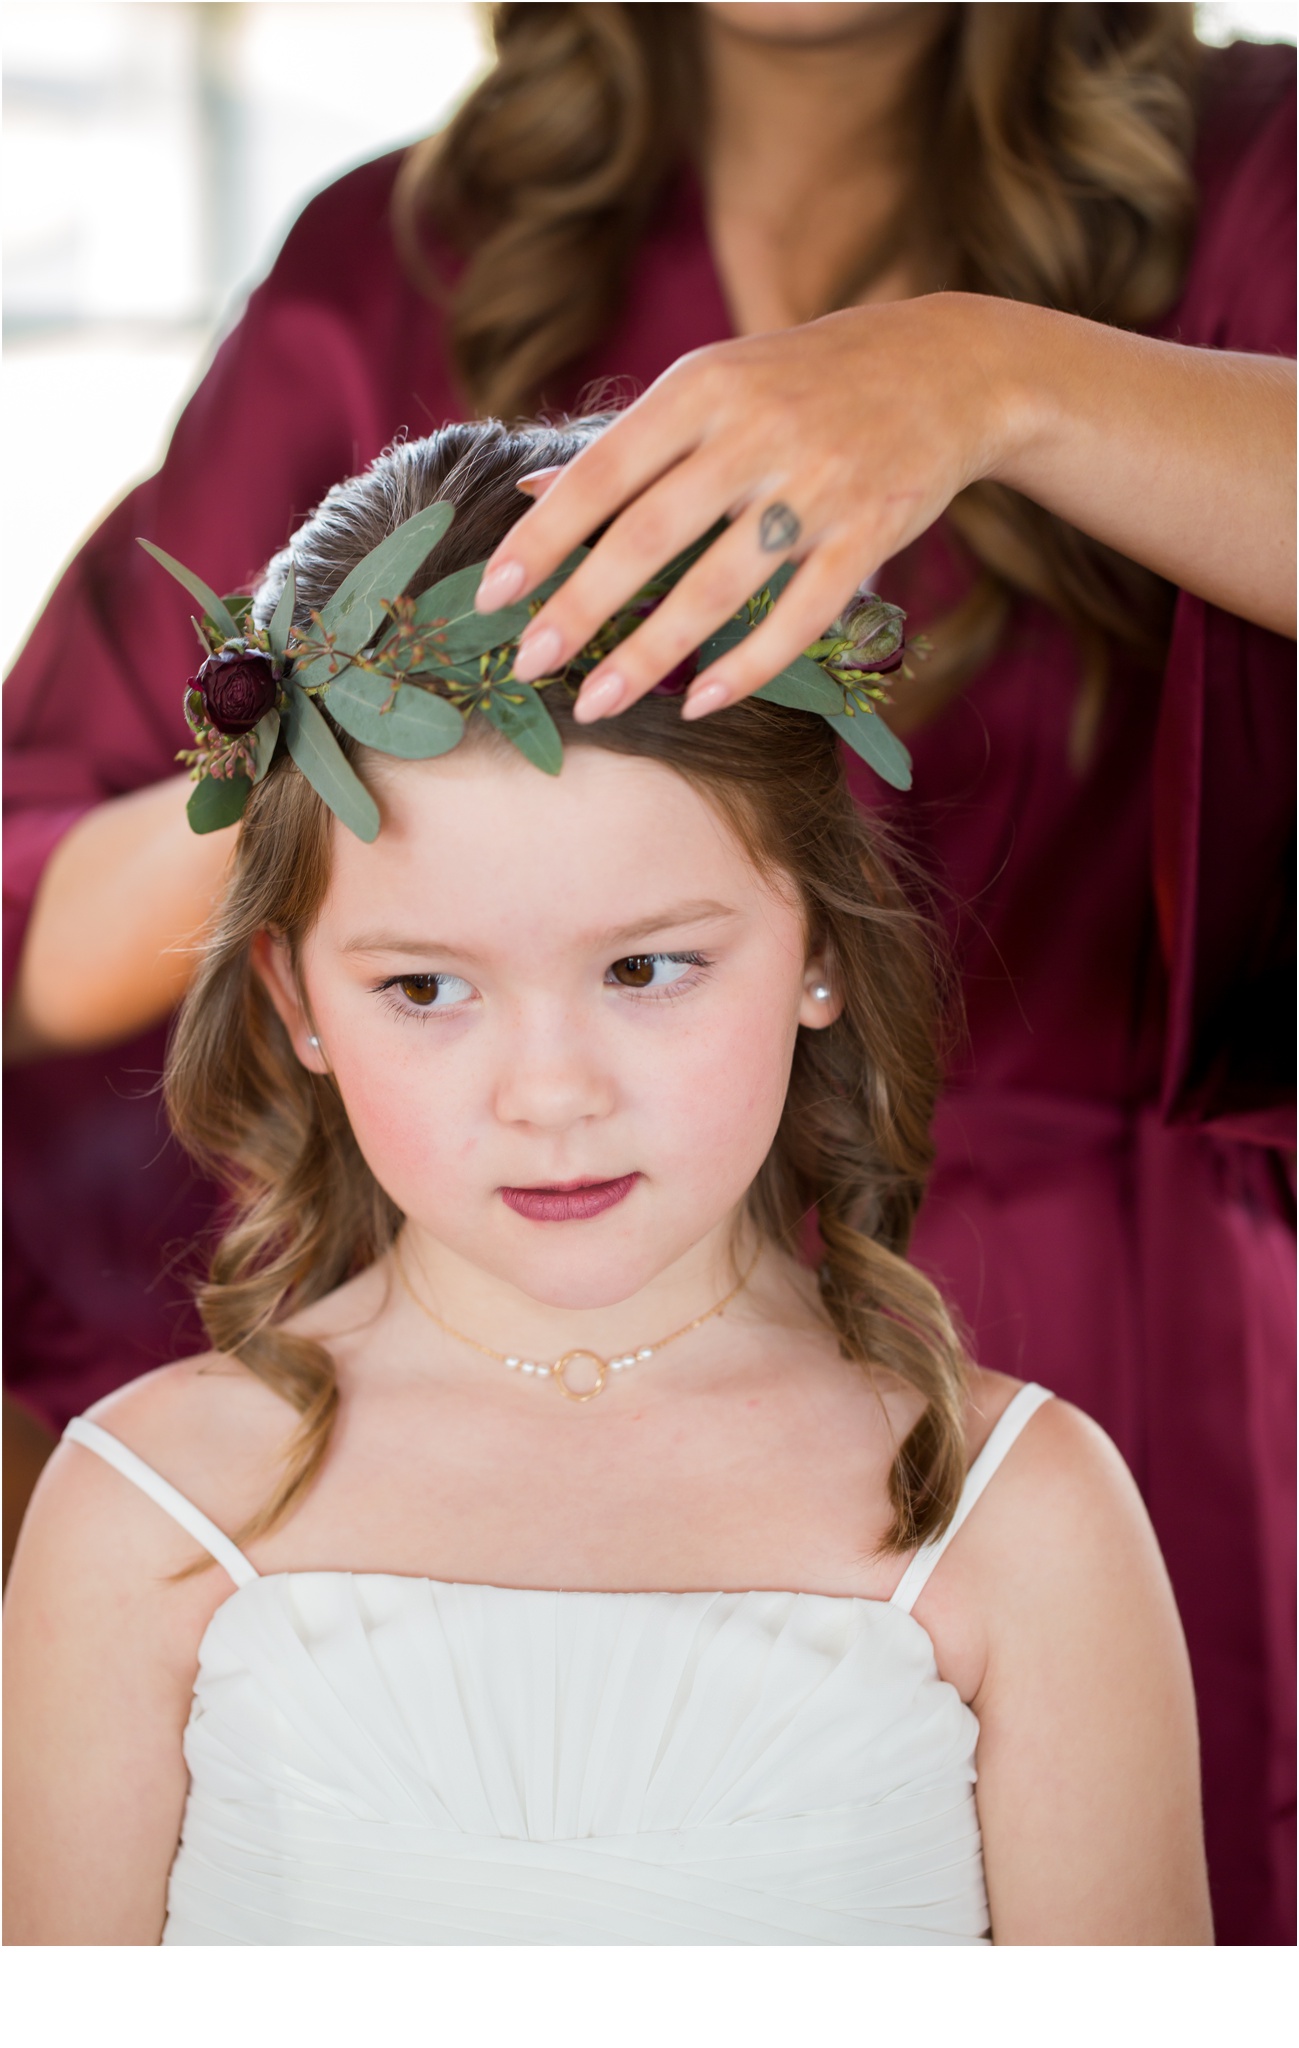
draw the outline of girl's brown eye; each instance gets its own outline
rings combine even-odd
[[[399,985],[403,994],[413,1003],[420,1006],[428,1006],[436,1000],[438,993],[438,977],[431,975],[418,975],[401,980]]]
[[[656,956],[633,956],[614,963],[610,972],[622,986],[638,988],[646,987],[652,982],[656,963]]]

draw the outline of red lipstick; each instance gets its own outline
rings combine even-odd
[[[614,1180],[598,1181],[585,1180],[539,1187],[504,1187],[499,1190],[504,1201],[515,1212],[531,1220],[543,1222],[562,1222],[590,1219],[617,1205],[630,1193],[640,1175],[634,1172]]]

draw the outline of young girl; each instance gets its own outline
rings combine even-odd
[[[688,724],[671,689],[592,727],[570,715],[579,666],[537,693],[512,687],[505,613],[493,638],[471,611],[477,569],[517,516],[524,473],[571,458],[590,429],[506,431],[488,423],[398,447],[332,494],[269,572],[248,623],[192,580],[218,647],[187,699],[201,742],[196,822],[215,824],[248,799],[226,900],[175,1036],[167,1089],[174,1123],[200,1159],[222,1161],[236,1205],[200,1299],[215,1351],[147,1376],[72,1425],[32,1503],[8,1595],[8,1939],[21,1943],[1200,1943],[1209,1940],[1192,1702],[1180,1629],[1148,1522],[1121,1460],[1092,1424],[1042,1391],[969,1367],[937,1293],[905,1260],[937,1082],[935,1005],[924,934],[844,784],[837,733],[893,759],[860,678],[880,673],[878,607],[864,606],[764,699]]]

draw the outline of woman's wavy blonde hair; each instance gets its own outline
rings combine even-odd
[[[896,1374],[924,1397],[924,1412],[898,1451],[890,1481],[893,1516],[885,1546],[901,1551],[947,1526],[964,1476],[964,1351],[938,1292],[904,1257],[931,1157],[929,1124],[939,1082],[934,954],[927,928],[899,886],[877,825],[867,823],[849,794],[837,741],[823,719],[752,699],[701,723],[683,724],[676,699],[652,694],[619,719],[578,727],[562,687],[546,693],[566,746],[590,745],[667,764],[716,805],[760,868],[792,879],[803,905],[811,942],[823,948],[844,1010],[828,1028],[799,1032],[783,1120],[747,1203],[761,1237],[799,1256],[810,1217],[819,1226],[819,1295],[845,1357]],[[228,1186],[235,1207],[198,1300],[214,1348],[241,1362],[298,1411],[281,1486],[241,1534],[246,1541],[278,1524],[310,1486],[326,1454],[339,1400],[328,1348],[283,1324],[388,1250],[403,1220],[362,1157],[334,1082],[302,1068],[252,962],[258,933],[283,934],[296,961],[329,887],[332,817],[291,761],[281,757],[251,796],[237,844],[233,875],[171,1042],[165,1087],[172,1124],[184,1145]],[[458,516],[412,591],[487,555],[526,507],[514,484],[530,468],[569,461],[590,436],[590,423],[516,430],[489,422],[448,427],[424,441],[392,447],[363,475],[335,488],[268,573],[255,609],[266,617],[294,560],[301,625],[384,535],[430,502],[450,498]],[[364,772],[364,752],[340,733],[340,742]],[[464,744],[503,744],[486,730]]]
[[[1194,7],[1178,4],[961,5],[943,9],[948,19],[914,81],[903,120],[917,138],[910,187],[894,222],[845,277],[825,312],[850,303],[906,249],[925,277],[952,289],[1011,298],[1136,329],[1155,321],[1177,298],[1193,225]],[[707,127],[698,9],[690,5],[504,4],[492,8],[497,63],[444,131],[411,149],[395,186],[393,222],[398,245],[417,284],[447,302],[451,353],[473,409],[512,418],[544,408],[551,386],[599,342],[614,321],[637,245],[667,184]],[[919,690],[928,700],[960,685],[993,651],[1015,593],[1042,599],[1066,619],[1082,646],[1084,681],[1077,736],[1082,752],[1103,681],[1106,642],[1119,642],[1152,666],[1162,660],[1172,600],[1166,585],[1003,486],[985,481],[960,494],[946,515],[981,570],[968,599],[943,622],[927,622],[937,650]],[[429,258],[428,226],[467,259],[454,287],[446,287]]]

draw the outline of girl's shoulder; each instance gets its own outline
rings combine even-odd
[[[85,1412],[85,1418],[116,1438],[224,1528],[239,1525],[266,1496],[297,1418],[291,1405],[237,1361],[217,1353],[205,1353],[161,1367],[116,1390]]]
[[[980,1489],[978,1518],[971,1515],[969,1525],[987,1544],[1014,1550],[1080,1537],[1085,1523],[1136,1508],[1145,1516],[1133,1476],[1110,1437],[1092,1418],[1063,1398],[1051,1396],[1035,1406],[1026,1402],[1027,1416],[1009,1444],[996,1434],[1004,1416],[1019,1419],[1016,1405],[1030,1383],[978,1368],[972,1373],[967,1404],[967,1443],[971,1473],[986,1450],[995,1462],[995,1475]]]
[[[47,1462],[24,1518],[6,1594],[7,1623],[24,1642],[34,1640],[32,1629],[75,1669],[93,1668],[106,1687],[155,1683],[179,1713],[190,1692],[201,1638],[214,1612],[232,1593],[230,1576],[208,1562],[194,1539],[152,1493],[84,1443],[65,1439]],[[95,1424],[232,1538],[269,1492],[278,1453],[295,1418],[288,1406],[229,1360],[206,1355],[157,1370],[97,1403],[83,1419]]]
[[[205,1354],[164,1366],[112,1392],[82,1417],[115,1440],[224,1532],[233,1535],[270,1493],[295,1416],[290,1406],[236,1362],[216,1354]],[[122,1571],[143,1570],[154,1583],[193,1564],[194,1542],[149,1494],[87,1445],[65,1438],[43,1471],[24,1525],[24,1542],[67,1567],[98,1556],[106,1545]]]
[[[1118,1616],[1171,1605],[1163,1561],[1134,1477],[1113,1442],[1098,1424],[1063,1398],[1049,1398],[1034,1410],[1008,1447],[993,1434],[1025,1383],[981,1371],[971,1377],[968,1437],[972,1471],[979,1454],[991,1443],[996,1469],[982,1486],[947,1553],[919,1595],[914,1612],[944,1651],[945,1667],[968,1700],[977,1696],[992,1665],[1008,1668],[1014,1645],[1049,1658],[1058,1639],[1113,1633]]]

